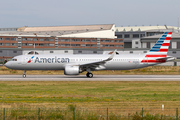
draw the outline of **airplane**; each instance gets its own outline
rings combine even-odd
[[[106,70],[126,70],[142,68],[159,64],[174,60],[175,58],[167,55],[168,50],[171,38],[172,32],[165,32],[158,40],[155,44],[149,51],[149,52],[142,54],[117,54],[116,49],[112,54],[92,55],[94,54],[82,55],[73,54],[75,55],[55,54],[48,54],[38,55],[40,54],[34,52],[31,54],[15,56],[9,61],[5,64],[6,67],[11,69],[20,70],[24,70],[24,72],[23,76],[25,79],[26,75],[26,70],[64,70],[64,74],[67,75],[78,75],[83,72],[85,71],[87,72],[86,76],[90,78],[94,77],[91,71]]]

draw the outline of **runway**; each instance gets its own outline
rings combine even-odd
[[[92,78],[88,78],[84,75],[73,76],[57,75],[27,75],[27,77],[25,78],[22,77],[22,75],[0,75],[0,81],[180,81],[180,75],[94,75],[94,77]]]

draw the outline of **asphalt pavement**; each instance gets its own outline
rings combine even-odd
[[[92,78],[88,78],[84,75],[73,76],[59,75],[29,75],[27,74],[26,78],[23,78],[22,75],[0,75],[0,81],[180,81],[180,75],[94,75],[94,77]]]

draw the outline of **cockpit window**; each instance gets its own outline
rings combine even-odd
[[[27,54],[31,55],[29,54],[34,54],[34,51],[32,51]]]
[[[40,53],[32,51],[27,54],[29,55],[36,53],[34,54],[38,55]]]
[[[40,54],[36,52],[35,52],[35,54]]]
[[[17,59],[13,58],[12,61],[17,61]]]

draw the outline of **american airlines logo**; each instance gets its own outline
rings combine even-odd
[[[32,56],[30,60],[29,59],[28,63],[31,63],[32,59],[33,61],[34,56]]]
[[[52,58],[42,58],[36,57],[34,64],[35,63],[69,63],[69,58],[56,58],[58,57]]]

